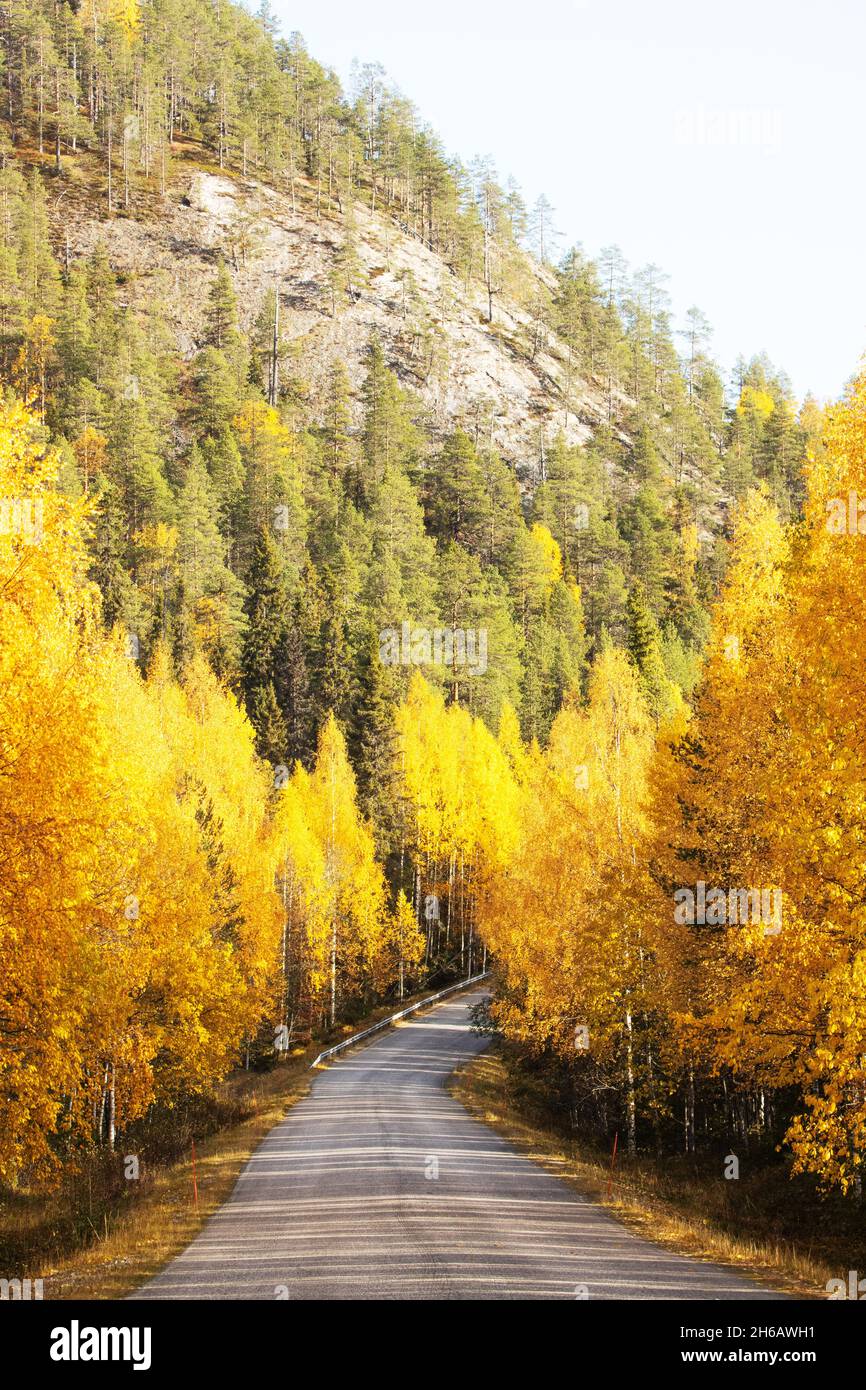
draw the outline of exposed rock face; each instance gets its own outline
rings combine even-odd
[[[269,290],[279,287],[283,335],[292,346],[289,370],[303,381],[315,404],[334,358],[344,359],[354,389],[364,377],[363,353],[372,331],[379,333],[389,363],[423,401],[435,431],[445,431],[459,422],[496,447],[528,485],[538,478],[545,448],[561,430],[570,442],[584,442],[605,412],[597,392],[587,382],[568,378],[566,348],[548,332],[533,354],[532,316],[508,298],[496,297],[493,325],[486,322],[486,300],[477,287],[468,290],[440,257],[388,220],[358,207],[354,216],[359,274],[351,293],[334,301],[328,279],[345,236],[344,218],[324,215],[319,220],[305,203],[253,181],[200,171],[178,179],[157,217],[75,218],[69,228],[72,255],[89,253],[101,239],[116,270],[127,275],[131,302],[157,289],[167,323],[183,355],[189,357],[200,347],[207,291],[221,255],[232,269],[243,325],[251,328]],[[537,278],[549,280],[549,271],[529,261]]]

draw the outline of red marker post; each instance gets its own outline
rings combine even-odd
[[[607,1196],[610,1200],[612,1189],[612,1183],[613,1173],[617,1149],[618,1135],[618,1131],[617,1131],[614,1138],[611,1164],[607,1188]]]
[[[192,1175],[193,1183],[194,1205],[197,1210],[198,1207],[198,1197],[196,1171],[195,1146],[194,1138],[192,1141]]]

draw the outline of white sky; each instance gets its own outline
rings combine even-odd
[[[789,373],[796,392],[834,398],[857,368],[866,347],[866,89],[866,2],[859,0],[635,0],[312,0],[301,8],[286,0],[272,0],[285,33],[300,29],[314,57],[348,81],[352,60],[377,61],[441,136],[447,149],[467,160],[478,154],[492,154],[502,178],[513,173],[530,204],[542,190],[555,207],[563,248],[577,240],[594,256],[604,244],[618,243],[633,268],[654,261],[667,272],[676,315],[695,302],[714,325],[714,354],[727,371],[740,351],[747,357],[762,350]]]

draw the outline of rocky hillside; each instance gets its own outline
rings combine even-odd
[[[182,357],[191,358],[203,343],[208,288],[221,257],[232,269],[243,327],[251,332],[270,292],[280,290],[281,334],[290,366],[316,403],[334,360],[345,362],[353,389],[363,380],[365,351],[373,330],[380,336],[388,362],[404,384],[417,392],[428,409],[431,432],[442,436],[460,424],[496,450],[530,484],[542,472],[545,448],[560,431],[572,445],[584,443],[607,409],[590,382],[571,379],[566,396],[567,347],[546,327],[536,349],[532,314],[504,295],[496,298],[492,325],[488,321],[483,285],[466,283],[417,238],[403,233],[392,220],[357,207],[353,221],[360,272],[351,293],[335,306],[328,280],[346,238],[345,219],[337,215],[316,217],[309,188],[294,199],[256,181],[198,170],[176,176],[161,207],[133,216],[99,217],[80,199],[65,227],[73,257],[89,254],[102,241],[114,269],[123,276],[133,303],[160,301]],[[555,277],[526,255],[528,271],[552,290]]]

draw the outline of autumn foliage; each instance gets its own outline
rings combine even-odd
[[[252,728],[232,695],[220,685],[201,655],[192,657],[178,682],[166,648],[157,646],[146,675],[140,671],[133,637],[102,627],[98,592],[86,575],[85,538],[91,522],[88,501],[68,502],[55,488],[61,461],[33,415],[19,403],[0,412],[0,496],[8,500],[0,542],[0,824],[0,1177],[9,1182],[48,1178],[60,1159],[93,1142],[106,1142],[155,1102],[170,1105],[180,1096],[206,1091],[237,1061],[244,1045],[273,1033],[293,1007],[295,1033],[337,1010],[335,1001],[405,982],[420,958],[403,903],[392,912],[369,830],[359,816],[344,740],[332,721],[323,729],[315,769],[283,779],[255,754]]]
[[[489,864],[478,911],[481,928],[500,964],[502,985],[495,1013],[506,1032],[537,1052],[558,1054],[569,1075],[574,1112],[603,1130],[621,1129],[633,1150],[642,1137],[695,1150],[698,1132],[730,1143],[750,1131],[780,1138],[793,1156],[793,1171],[811,1174],[823,1185],[860,1190],[866,1123],[866,932],[862,890],[866,773],[862,760],[864,692],[861,632],[866,573],[866,538],[859,527],[858,499],[866,496],[866,376],[828,414],[823,443],[805,469],[805,520],[785,526],[765,488],[748,492],[734,516],[730,567],[714,610],[702,675],[689,710],[681,700],[658,729],[652,727],[634,667],[617,650],[602,650],[595,660],[585,705],[562,708],[545,750],[530,749],[512,764],[519,795],[514,853],[503,867]],[[675,912],[676,893],[714,886],[725,903],[759,893],[780,905],[779,915],[686,921]]]
[[[260,758],[249,719],[199,651],[180,668],[159,642],[144,673],[125,632],[106,630],[85,552],[92,502],[67,499],[57,485],[62,463],[33,410],[7,402],[0,418],[0,497],[5,498],[0,546],[0,1175],[7,1182],[45,1180],[80,1148],[106,1142],[151,1106],[210,1089],[239,1059],[281,1032],[286,1046],[388,994],[399,998],[435,965],[467,976],[493,959],[497,976],[494,1016],[505,1033],[531,1052],[559,1059],[577,1121],[620,1131],[630,1151],[650,1142],[695,1150],[699,1133],[722,1138],[762,1127],[784,1141],[794,1169],[845,1191],[859,1188],[866,1123],[866,925],[861,878],[866,829],[861,634],[866,558],[856,499],[866,495],[866,376],[827,417],[823,446],[808,462],[804,520],[784,523],[765,487],[749,491],[732,518],[731,560],[714,609],[700,680],[688,705],[672,682],[660,702],[647,675],[653,628],[637,624],[634,651],[601,640],[584,687],[576,674],[544,746],[525,742],[513,707],[503,703],[497,731],[415,671],[388,709],[379,793],[388,800],[389,857],[377,852],[376,829],[362,817],[347,737],[333,714],[323,723],[310,765],[274,766]],[[756,889],[780,895],[779,921],[677,913],[677,895],[711,886],[723,904]],[[243,447],[272,451],[274,468],[293,467],[274,417],[247,418]],[[536,536],[556,584],[558,555],[540,531]]]

